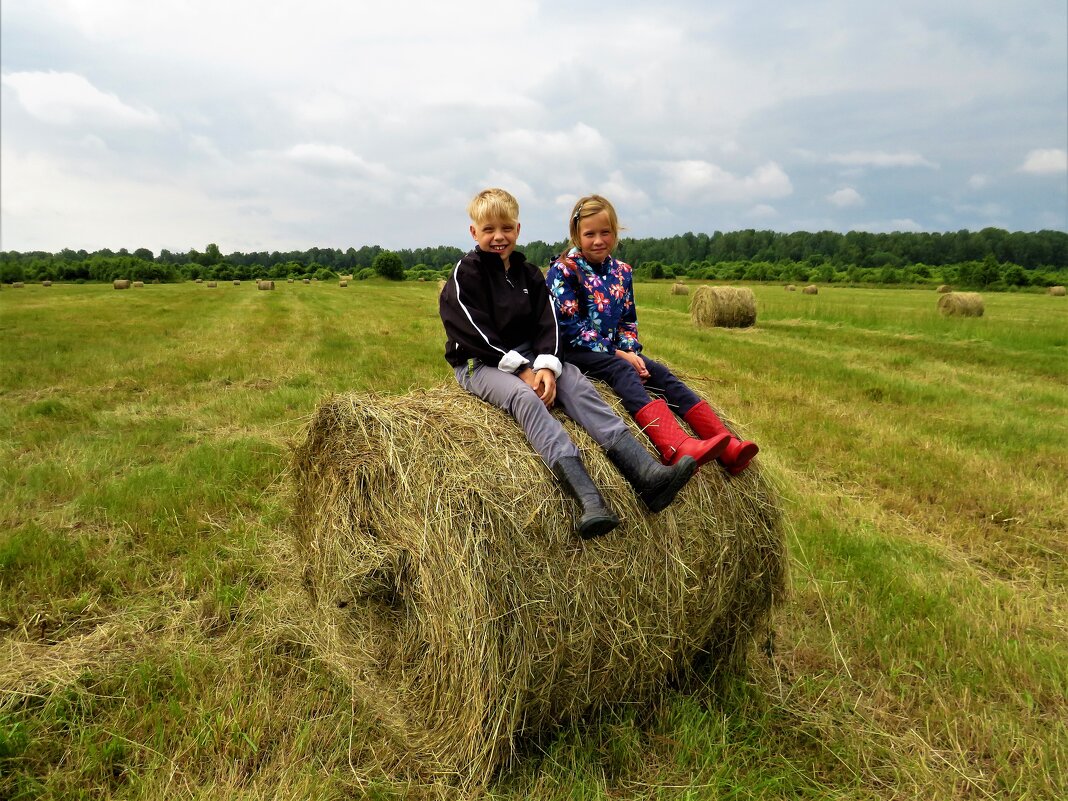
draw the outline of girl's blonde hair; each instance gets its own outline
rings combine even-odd
[[[467,209],[470,219],[477,224],[488,221],[498,221],[516,224],[519,220],[519,204],[515,197],[505,190],[500,188],[489,188],[481,191],[469,202]]]
[[[579,227],[581,220],[599,213],[603,211],[607,212],[610,225],[614,234],[618,236],[620,229],[616,212],[611,203],[602,196],[594,194],[579,199],[573,208],[569,220],[569,236],[571,244],[576,247],[581,247],[579,240]]]

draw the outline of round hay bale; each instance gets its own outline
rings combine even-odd
[[[673,283],[671,290],[671,295],[689,295],[689,289],[687,285],[680,283]]]
[[[203,279],[199,278],[195,278],[195,283],[199,284],[203,282]]]
[[[131,285],[131,281],[127,279],[115,279],[113,282],[113,287],[117,290],[128,289]]]
[[[801,289],[803,294],[810,295],[814,295],[818,294],[818,287],[814,285],[807,285]]]
[[[719,327],[750,327],[755,324],[757,315],[755,297],[751,289],[747,288],[701,286],[695,290],[690,303],[691,320],[695,325]]]
[[[210,281],[206,283],[209,288],[214,288],[218,285],[216,281]]]
[[[44,280],[41,282],[41,286],[48,287],[52,286],[53,281],[49,280]]]
[[[590,437],[564,419],[593,477],[622,519],[619,529],[586,543],[572,533],[577,507],[531,449],[512,418],[451,384],[402,396],[340,395],[321,403],[293,457],[294,501],[293,528],[311,608],[306,619],[307,633],[321,659],[349,683],[363,710],[385,736],[379,754],[393,770],[452,777],[465,785],[482,784],[511,759],[518,741],[612,704],[646,702],[694,674],[695,666],[738,664],[755,638],[766,635],[769,613],[785,592],[786,560],[779,497],[756,463],[734,479],[717,469],[702,469],[667,510],[651,516]]]
[[[306,278],[304,279],[303,280],[303,284],[308,285],[311,283],[310,279]]]
[[[978,317],[983,316],[984,308],[982,297],[979,293],[969,292],[950,292],[939,297],[937,306],[940,312],[945,316],[955,316]]]
[[[794,292],[797,288],[796,285],[790,284],[789,284],[785,286],[785,290],[790,292]]]
[[[239,286],[241,283],[242,282],[238,279],[234,279],[232,283],[233,283],[234,286]]]
[[[24,288],[25,285],[23,281],[15,281],[11,283],[12,288]]]
[[[438,283],[438,287],[439,293],[444,290],[445,287],[447,283],[448,282],[444,279],[439,279]]]
[[[952,286],[944,284],[938,286],[936,290],[939,294],[943,294],[947,293],[952,292]]]
[[[294,283],[294,279],[291,277],[290,277],[286,279],[288,283]]]
[[[257,280],[257,286],[259,290],[275,290],[275,284],[273,280]]]
[[[140,288],[144,287],[144,282],[142,281],[134,281],[132,285],[135,288]]]
[[[339,283],[339,287],[343,288],[348,286],[348,281],[346,280],[340,280]]]
[[[1056,285],[1048,288],[1048,294],[1055,296],[1066,296],[1066,290],[1065,286]]]

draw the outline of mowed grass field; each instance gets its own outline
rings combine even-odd
[[[984,318],[943,319],[934,292],[823,287],[815,297],[757,285],[758,325],[746,330],[694,329],[683,297],[666,282],[637,285],[641,332],[650,354],[671,364],[761,444],[760,462],[783,488],[792,594],[777,616],[773,651],[754,650],[745,674],[710,677],[703,690],[670,696],[655,709],[622,709],[554,733],[488,790],[499,799],[1060,799],[1068,790],[1068,300],[1036,294],[986,294]],[[374,731],[354,706],[350,692],[303,643],[302,597],[289,532],[289,452],[319,401],[332,392],[396,393],[449,381],[433,283],[278,284],[272,293],[254,286],[154,285],[120,292],[103,285],[3,288],[0,305],[0,799],[321,799],[450,797],[450,788],[393,780],[377,768]]]

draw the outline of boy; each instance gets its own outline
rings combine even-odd
[[[582,508],[575,530],[585,540],[611,531],[620,523],[588,475],[575,444],[550,411],[555,402],[596,440],[652,512],[666,508],[697,469],[695,460],[687,456],[671,466],[663,466],[645,450],[577,368],[561,362],[556,320],[542,273],[515,249],[520,230],[518,202],[504,189],[493,188],[481,191],[467,206],[475,248],[458,262],[440,295],[439,310],[447,337],[445,358],[453,368],[461,387],[514,416],[534,449]]]

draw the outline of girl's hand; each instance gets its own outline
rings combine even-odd
[[[622,358],[630,364],[635,370],[643,383],[647,380],[650,375],[646,367],[644,362],[638,354],[628,351],[616,350],[616,355]]]

